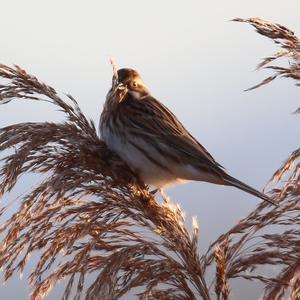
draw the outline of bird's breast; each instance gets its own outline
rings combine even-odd
[[[164,154],[160,153],[151,143],[127,131],[124,127],[119,130],[113,126],[110,120],[108,119],[105,124],[100,124],[100,133],[102,138],[105,142],[109,149],[113,151],[119,155],[123,161],[125,161],[131,169],[139,175],[139,176],[146,184],[153,185],[157,187],[162,187],[173,183],[179,180],[176,175],[172,170],[172,168]]]

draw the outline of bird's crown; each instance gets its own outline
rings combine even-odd
[[[128,80],[132,80],[137,77],[140,77],[139,73],[133,69],[127,68],[122,68],[117,71],[118,76],[118,80],[119,82],[123,82]]]

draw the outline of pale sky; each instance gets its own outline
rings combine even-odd
[[[19,1],[13,0],[1,2],[0,35],[0,63],[19,65],[60,91],[72,94],[78,101],[85,114],[97,122],[111,81],[112,72],[108,57],[113,55],[120,67],[132,67],[138,70],[154,96],[170,108],[190,131],[227,170],[230,174],[258,189],[262,189],[275,170],[298,145],[299,118],[291,113],[299,104],[297,96],[299,91],[290,80],[280,80],[254,91],[246,93],[242,91],[262,80],[269,73],[253,71],[260,60],[278,50],[272,42],[256,34],[249,25],[228,21],[236,17],[258,17],[285,25],[300,35],[299,13],[300,1],[259,0],[245,1],[232,0],[224,1],[137,1],[78,1],[64,0],[41,1],[35,0]],[[200,228],[200,243],[202,250],[219,235],[253,210],[260,200],[239,190],[202,183],[194,182],[166,190],[173,200],[179,203],[189,219],[196,214]],[[31,121],[60,120],[61,116],[48,105],[35,103],[31,105],[16,102],[0,107],[0,127],[16,122]],[[26,281],[16,277],[0,289],[1,299],[27,299]],[[244,299],[257,299],[260,294],[243,287]],[[47,298],[55,300],[59,294],[54,293]],[[32,183],[25,179],[22,183],[25,187]],[[234,299],[240,299],[241,295],[237,292]]]

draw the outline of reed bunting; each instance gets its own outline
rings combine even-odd
[[[271,203],[275,204],[269,197],[226,173],[223,168],[197,140],[193,137],[171,111],[151,95],[148,89],[137,71],[127,68],[123,68],[114,73],[112,87],[108,93],[100,121],[100,133],[109,148],[117,153],[145,183],[160,188],[170,184],[186,180],[203,181],[221,185],[233,186]]]

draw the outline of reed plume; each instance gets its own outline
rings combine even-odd
[[[263,299],[298,299],[300,262],[299,247],[300,241],[299,237],[300,229],[299,185],[300,181],[299,164],[300,150],[296,149],[279,169],[274,173],[269,182],[277,185],[270,192],[280,203],[279,208],[269,208],[263,202],[252,212],[214,242],[202,258],[203,267],[204,271],[215,259],[220,269],[221,264],[226,264],[226,282],[235,278],[259,281],[265,285]],[[271,82],[278,77],[293,78],[298,86],[300,77],[300,41],[291,30],[281,25],[272,23],[256,18],[244,19],[238,18],[233,21],[248,23],[255,27],[257,32],[273,40],[282,50],[269,57],[265,58],[258,66],[258,68],[267,68],[276,73],[249,89],[254,89]],[[226,255],[223,263],[218,261],[215,248],[226,242]],[[286,67],[281,67],[269,64],[280,58],[286,57],[289,61]],[[272,266],[276,271],[269,275],[264,271],[266,266]],[[299,107],[295,112],[300,112]]]
[[[45,296],[59,280],[69,278],[63,298],[69,298],[73,287],[76,287],[75,299],[79,299],[84,291],[86,299],[117,299],[132,289],[138,287],[143,287],[139,293],[140,299],[163,299],[167,297],[182,299],[197,299],[198,295],[205,299],[209,299],[209,293],[201,270],[197,239],[198,234],[196,225],[192,235],[187,231],[180,208],[174,205],[166,198],[162,205],[158,204],[148,189],[115,154],[109,151],[105,145],[98,137],[93,123],[85,118],[75,100],[69,94],[64,101],[54,89],[42,83],[19,67],[11,68],[1,64],[0,76],[9,82],[0,86],[1,103],[7,103],[14,99],[46,101],[56,105],[66,116],[64,123],[23,123],[2,128],[0,132],[0,147],[1,151],[14,148],[13,152],[4,159],[0,175],[1,179],[0,192],[4,194],[12,189],[21,175],[30,172],[43,173],[45,177],[33,190],[23,197],[20,207],[1,228],[1,232],[4,237],[1,243],[0,265],[5,267],[5,281],[15,272],[22,272],[32,251],[40,250],[40,259],[30,276],[30,282],[34,288],[30,299],[38,299]],[[85,287],[85,278],[92,272],[96,278],[93,283]],[[3,206],[2,213],[8,208]]]
[[[194,220],[192,232],[188,232],[181,209],[165,196],[162,203],[157,202],[153,194],[116,154],[108,150],[105,144],[99,139],[93,123],[84,116],[74,98],[69,95],[61,96],[51,87],[43,83],[18,66],[10,67],[0,64],[0,104],[12,101],[44,101],[56,106],[65,114],[65,120],[59,123],[44,122],[40,123],[22,123],[0,128],[0,150],[4,152],[0,173],[1,178],[0,191],[2,195],[12,190],[21,176],[31,172],[41,174],[42,181],[21,198],[19,208],[1,225],[0,266],[4,268],[4,279],[8,280],[14,273],[23,272],[31,253],[38,253],[39,259],[28,279],[32,287],[31,299],[42,299],[60,280],[66,280],[66,286],[62,299],[118,299],[129,294],[141,299],[230,299],[232,288],[230,282],[234,280],[255,280],[264,283],[264,299],[279,299],[283,297],[299,299],[300,242],[299,179],[299,163],[300,149],[296,150],[274,174],[271,180],[276,186],[271,192],[280,203],[280,207],[271,207],[263,202],[252,212],[212,243],[207,252],[201,255],[198,246],[198,226]],[[283,50],[263,60],[258,68],[267,68],[276,73],[251,89],[259,87],[279,77],[293,78],[299,86],[300,70],[300,52],[299,41],[293,32],[283,26],[254,18],[234,20],[252,24],[259,33],[274,40]],[[286,57],[292,62],[286,67],[269,65],[281,57]],[[277,271],[267,275],[262,269],[266,266],[275,266]],[[1,216],[10,209],[10,203],[4,203],[1,209]],[[209,269],[213,271],[213,284],[210,284]]]

